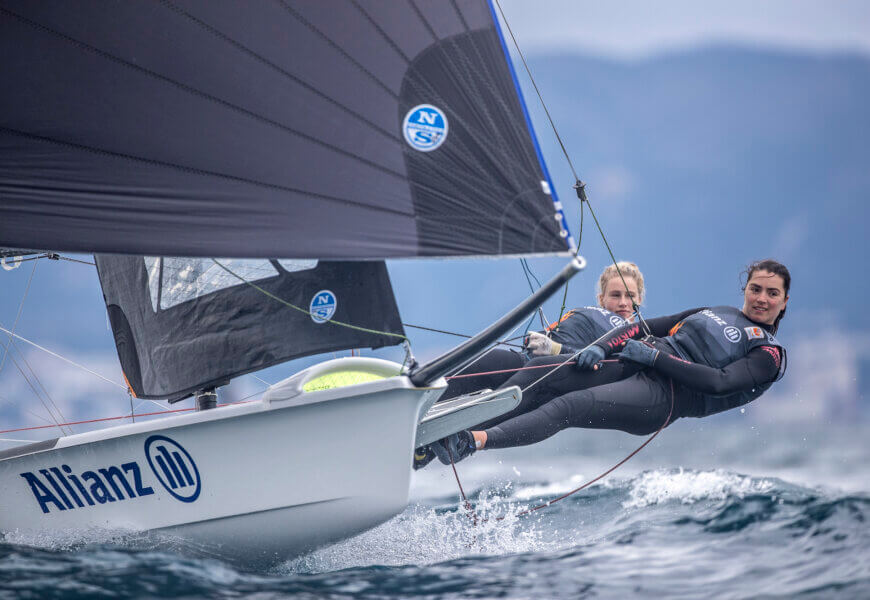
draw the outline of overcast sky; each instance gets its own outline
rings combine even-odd
[[[612,2],[585,0],[499,0],[524,52],[577,50],[602,56],[630,59],[642,58],[665,51],[718,42],[730,42],[823,52],[855,52],[870,56],[870,2],[861,0],[619,0]]]

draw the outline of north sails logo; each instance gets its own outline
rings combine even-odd
[[[446,139],[448,132],[448,122],[446,116],[442,110],[432,105],[422,104],[411,109],[406,115],[403,122],[402,129],[406,142],[415,149],[424,152],[429,152],[438,148]]]
[[[148,462],[154,474],[170,495],[183,502],[192,502],[197,499],[201,490],[201,479],[195,463],[190,455],[181,445],[169,438],[161,435],[152,435],[146,440],[144,448]]]
[[[309,313],[313,321],[318,324],[324,323],[330,320],[335,313],[337,308],[337,299],[334,293],[329,290],[320,290],[313,296],[309,306]]]

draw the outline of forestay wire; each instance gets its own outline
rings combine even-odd
[[[587,204],[600,234],[610,255],[612,261],[627,292],[630,292],[609,244],[585,192],[585,184],[580,179],[560,134],[545,102],[528,64],[502,8],[499,0],[494,0],[524,67],[529,79],[533,86],[537,96],[572,174],[575,181],[574,187],[581,202],[581,231],[582,229],[583,203]],[[632,299],[633,308],[646,334],[651,335],[649,328],[641,314],[634,298],[629,294]],[[579,237],[575,254],[579,253],[580,247]]]

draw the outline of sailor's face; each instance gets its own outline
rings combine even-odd
[[[637,283],[634,277],[624,276],[625,285],[618,275],[609,279],[604,288],[603,292],[599,297],[599,303],[601,307],[618,315],[624,319],[629,320],[633,314],[632,300],[639,298]]]
[[[758,270],[752,275],[747,283],[744,293],[744,305],[742,311],[745,315],[755,322],[772,325],[781,311],[785,308],[788,298],[785,292],[783,278],[779,275],[763,270]]]

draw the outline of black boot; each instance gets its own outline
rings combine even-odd
[[[452,456],[452,462],[456,463],[476,452],[476,446],[474,438],[469,430],[462,430],[438,441],[430,446],[442,464],[448,465],[451,464],[451,454]]]

